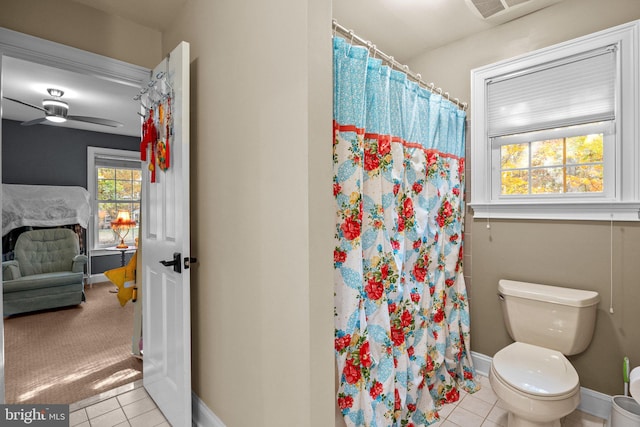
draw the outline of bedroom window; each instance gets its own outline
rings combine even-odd
[[[139,222],[140,210],[142,175],[139,153],[129,151],[89,147],[88,157],[89,163],[88,177],[92,181],[89,186],[92,197],[93,248],[98,249],[113,246],[119,243],[118,237],[111,227],[111,221],[115,219],[119,211],[124,210],[129,212],[131,218]],[[135,245],[135,239],[138,235],[138,226],[130,230],[125,240],[128,245]]]
[[[637,21],[471,71],[472,72],[471,135],[471,204],[475,218],[625,220],[640,220],[640,188],[636,172],[640,166],[638,139],[639,68],[632,58],[639,44],[638,31],[640,25]]]

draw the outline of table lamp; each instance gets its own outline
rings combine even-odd
[[[131,219],[129,211],[119,211],[115,220],[111,222],[111,227],[113,231],[117,234],[120,239],[120,243],[115,247],[122,249],[128,248],[128,245],[124,241],[129,232],[131,228],[135,227],[136,221]]]

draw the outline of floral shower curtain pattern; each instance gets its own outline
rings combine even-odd
[[[464,197],[464,133],[465,113],[450,102],[408,80],[406,74],[382,65],[381,60],[370,57],[367,48],[352,46],[340,37],[334,37],[334,192],[336,208],[334,263],[335,267],[335,350],[339,378],[338,405],[348,426],[395,427],[426,426],[438,420],[437,410],[443,403],[457,401],[460,387],[470,392],[478,390],[470,353],[468,304],[462,268]]]

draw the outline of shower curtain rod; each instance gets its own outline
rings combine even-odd
[[[466,102],[462,102],[457,98],[451,99],[449,93],[444,91],[440,87],[436,88],[434,83],[426,84],[419,73],[413,73],[406,64],[404,65],[395,60],[393,56],[389,56],[377,48],[375,44],[358,36],[354,32],[341,25],[335,20],[333,20],[333,30],[350,39],[351,43],[356,42],[372,51],[384,61],[392,67],[397,69],[405,73],[422,87],[433,93],[436,93],[443,96],[464,111],[466,110],[468,105]]]

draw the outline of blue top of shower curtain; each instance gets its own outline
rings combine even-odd
[[[439,94],[433,93],[410,80],[404,72],[383,65],[381,60],[370,56],[367,48],[350,44],[342,37],[333,37],[334,90],[334,121],[341,126],[351,125],[368,133],[399,137],[405,142],[418,144],[425,149],[431,149],[459,157],[464,157],[464,130],[466,113]]]

